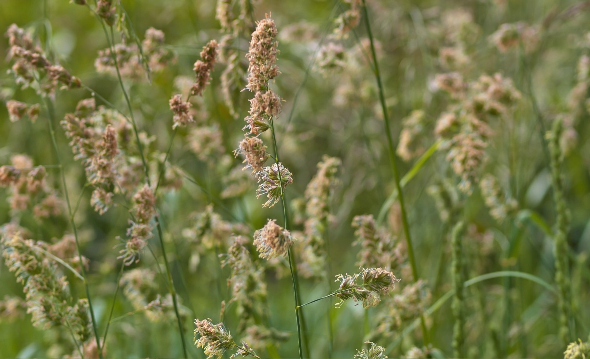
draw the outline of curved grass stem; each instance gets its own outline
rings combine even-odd
[[[73,231],[79,263],[84,263],[80,247],[77,229],[74,218],[72,209],[64,171],[55,135],[55,132],[53,123],[55,119],[53,106],[51,102],[42,96],[48,115],[49,131],[57,162],[60,168],[60,176],[63,188],[63,192],[68,210],[69,220]],[[81,275],[83,280],[91,318],[93,331],[98,348],[101,348],[100,339],[98,333],[96,321],[88,284],[86,271],[83,264],[81,267]],[[101,351],[99,351],[99,359],[103,358]]]
[[[384,120],[389,153],[390,162],[400,205],[403,230],[407,245],[408,254],[412,271],[414,282],[418,282],[419,278],[413,247],[411,239],[407,214],[399,173],[395,159],[395,150],[392,137],[389,119],[379,67],[369,17],[368,10],[366,4],[366,0],[362,0],[365,24],[370,44],[373,65],[373,72],[376,79],[383,116]],[[425,344],[429,344],[428,333],[423,314],[420,319],[422,334]]]
[[[120,270],[117,279],[117,284],[113,299],[113,301],[109,314],[102,343],[103,343],[103,347],[100,350],[103,355],[104,347],[106,345],[106,341],[112,319],[113,314],[116,301],[120,287],[120,284],[124,269],[125,265],[122,261]]]
[[[297,271],[294,253],[292,248],[288,249],[289,265],[293,288],[295,305],[296,311],[295,309],[298,337],[298,346],[300,359],[303,359],[303,352],[302,328],[304,325],[303,313],[299,310],[300,300],[300,294]],[[279,167],[278,170],[279,180],[281,192],[281,204],[283,211],[284,227],[287,231],[289,227],[287,209],[283,184]],[[271,119],[270,124],[273,146],[275,153],[275,159],[277,166],[280,162],[274,124],[274,119]],[[306,339],[306,346],[305,344],[307,358],[309,356],[309,350]],[[306,338],[304,333],[303,338]]]
[[[147,162],[143,151],[143,147],[140,140],[137,125],[134,116],[130,98],[124,84],[121,76],[117,58],[114,49],[114,34],[113,27],[110,25],[110,37],[106,27],[102,20],[98,18],[99,22],[102,27],[113,58],[119,84],[123,93],[128,109],[131,122],[144,170],[147,185],[151,188],[151,184]],[[177,321],[179,333],[181,340],[184,358],[188,357],[185,337],[178,307],[176,291],[174,285],[166,253],[163,237],[163,233],[159,217],[159,212],[155,217],[155,221],[165,266],[169,290],[173,303],[174,310]],[[92,9],[90,10],[96,15]]]

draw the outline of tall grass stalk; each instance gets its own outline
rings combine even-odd
[[[124,96],[128,109],[131,123],[144,169],[146,182],[151,188],[151,181],[149,177],[149,173],[147,164],[140,139],[130,99],[122,79],[114,46],[114,33],[112,25],[110,28],[110,39],[106,26],[97,14],[89,7],[89,8],[97,17],[103,29],[114,63],[119,84]],[[163,238],[163,233],[159,218],[160,213],[156,210],[155,221],[165,266],[169,290],[171,295],[178,326],[179,333],[181,340],[184,358],[188,357],[185,337],[178,307],[176,292],[168,262],[166,251]]]
[[[116,302],[117,297],[119,292],[121,279],[124,271],[125,265],[122,261],[120,270],[117,277],[117,284],[115,292],[113,298],[113,302],[110,309],[108,318],[107,323],[103,337],[103,346],[101,349],[100,347],[100,352],[103,356],[104,354],[104,348],[112,319]]]
[[[452,233],[452,273],[454,292],[454,296],[452,305],[452,309],[455,321],[453,335],[453,353],[455,358],[460,358],[464,357],[464,344],[465,336],[464,327],[465,323],[464,308],[464,292],[463,269],[462,246],[462,239],[464,227],[463,222],[458,222],[455,226]]]
[[[384,119],[390,162],[400,205],[403,230],[407,245],[408,254],[412,271],[414,282],[418,282],[419,277],[409,227],[406,208],[401,186],[399,173],[395,159],[395,148],[393,142],[387,109],[378,61],[373,38],[368,11],[366,4],[366,0],[362,0],[362,7],[364,12],[365,24],[370,43],[371,52],[373,64],[373,72],[377,83],[380,101]],[[429,343],[427,327],[422,313],[420,319],[422,334],[425,344]]]
[[[297,268],[293,249],[290,247],[288,251],[289,265],[291,276],[294,295],[296,320],[298,337],[298,342],[299,358],[303,359],[302,325],[303,319],[303,314],[300,308],[301,299],[300,298],[300,292],[298,280]],[[279,169],[278,173],[281,192],[281,203],[283,214],[284,226],[285,230],[289,230],[288,216],[285,195],[282,178],[281,177],[281,172]],[[274,124],[274,118],[270,120],[270,126],[274,151],[274,158],[277,164],[280,162],[277,144],[276,135]],[[309,357],[309,350],[307,340],[305,344],[306,352],[306,356]]]
[[[59,149],[57,144],[53,122],[55,121],[55,115],[52,103],[45,97],[41,96],[47,111],[50,135],[53,148],[55,152],[56,160],[60,169],[60,175],[65,199],[67,207],[70,224],[72,228],[79,262],[84,263],[80,247],[77,229],[74,218],[69,196],[64,170],[59,152]],[[93,332],[96,340],[97,348],[101,349],[100,339],[97,328],[96,320],[93,307],[85,268],[83,264],[80,267],[81,274],[82,276],[91,317]],[[99,349],[99,358],[103,359],[102,351]]]

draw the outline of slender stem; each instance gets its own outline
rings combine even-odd
[[[526,84],[527,90],[534,114],[538,124],[538,132],[546,162],[550,162],[550,155],[548,150],[548,146],[547,142],[545,138],[545,134],[547,131],[544,123],[544,119],[536,97],[534,92],[532,80],[532,75],[534,67],[534,63],[532,62],[527,64],[523,46],[521,43],[520,48],[520,58],[522,67],[526,69]]]
[[[132,125],[140,155],[144,169],[147,184],[151,188],[151,182],[149,176],[148,166],[145,157],[139,135],[136,122],[134,117],[133,110],[129,96],[125,88],[120,72],[116,55],[114,49],[114,33],[112,25],[110,28],[110,40],[104,23],[100,20],[102,26],[111,50],[111,54],[114,62],[118,80],[126,102],[132,123]],[[164,259],[169,289],[172,299],[182,345],[184,358],[188,358],[185,338],[183,332],[183,328],[178,307],[176,293],[169,266],[163,240],[163,235],[158,213],[155,217],[157,231],[162,252]]]
[[[341,291],[336,291],[327,295],[316,299],[306,303],[297,306],[297,309],[322,300],[325,299],[332,297],[338,294]]]
[[[65,175],[63,168],[55,135],[54,125],[53,127],[54,115],[53,108],[51,102],[44,97],[42,97],[47,110],[48,115],[49,131],[57,162],[60,168],[60,175],[63,188],[63,191],[67,206],[70,222],[73,232],[79,261],[81,264],[81,274],[83,278],[92,323],[93,330],[98,348],[101,348],[100,339],[98,333],[95,316],[92,304],[86,272],[83,263],[83,258],[80,247],[77,230],[74,219],[72,208],[70,202]],[[99,350],[99,358],[102,359],[102,354]]]
[[[177,132],[177,128],[175,128],[172,135],[168,149],[166,153],[158,179],[155,190],[154,191],[154,195],[157,195],[157,192],[159,188],[162,178],[165,172],[166,165],[173,143],[175,137]]]
[[[120,288],[120,284],[125,265],[122,261],[120,270],[117,279],[117,285],[116,290],[114,294],[112,305],[110,310],[109,315],[102,342],[103,344],[102,348],[100,350],[102,353],[104,350],[104,346],[106,345],[106,341],[109,330],[110,325],[112,321],[112,317],[114,310],[118,293]]]
[[[73,268],[68,264],[58,257],[40,247],[35,248],[37,249],[49,257],[62,265],[72,272],[75,276],[83,281],[84,281],[84,277],[83,277]]]
[[[299,358],[303,359],[301,324],[303,313],[299,310],[300,298],[299,294],[297,270],[293,248],[288,249],[289,265],[293,288],[295,305],[296,319],[298,338]],[[284,228],[288,231],[288,220],[284,189],[279,166],[280,162],[274,124],[274,119],[271,119],[270,124],[273,145],[275,153],[276,162],[278,175],[279,175],[279,182],[281,190],[281,205],[283,210]]]
[[[72,328],[69,320],[67,316],[64,317],[64,318],[66,322],[66,326],[69,330],[69,332],[73,340],[77,350],[80,355],[81,358],[84,358],[83,349],[82,351],[81,346],[75,336],[74,332]]]
[[[81,200],[86,190],[86,188],[90,185],[87,183],[82,189],[82,190],[76,202],[76,205],[73,211],[72,215],[74,218],[79,208],[79,206],[81,202]]]
[[[379,96],[383,114],[388,144],[390,162],[393,173],[401,211],[402,223],[404,234],[406,240],[409,259],[414,281],[417,282],[419,278],[413,247],[410,234],[404,198],[401,187],[399,174],[395,158],[395,151],[389,121],[388,113],[384,95],[384,89],[382,83],[377,57],[375,49],[374,40],[370,25],[369,16],[366,4],[366,0],[362,0],[366,27],[370,43],[372,58],[374,66],[373,68],[379,92]],[[425,344],[428,344],[428,333],[423,314],[421,314],[420,319],[422,333]]]

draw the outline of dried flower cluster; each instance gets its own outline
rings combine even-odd
[[[40,106],[37,104],[32,105],[28,105],[25,103],[13,100],[9,100],[11,101],[7,101],[6,106],[9,113],[9,117],[12,122],[16,122],[23,118],[25,115],[29,117],[30,120],[34,123],[38,117],[40,110]]]
[[[156,214],[155,204],[156,200],[153,190],[146,185],[132,197],[133,205],[132,210],[133,219],[129,221],[130,225],[127,231],[128,238],[125,242],[125,247],[120,251],[121,255],[117,258],[122,258],[126,265],[130,265],[139,261],[141,251],[147,243],[147,240],[152,237],[153,226],[150,222]]]
[[[224,155],[223,138],[223,134],[218,125],[214,124],[209,126],[204,125],[193,128],[189,134],[190,140],[189,145],[192,152],[202,161],[211,164],[217,164],[220,168],[225,160],[229,160],[231,156]]]
[[[500,52],[505,52],[514,47],[522,46],[526,52],[530,52],[536,49],[539,39],[539,28],[535,26],[530,26],[523,22],[519,22],[511,24],[502,24],[497,31],[490,35],[489,39],[497,48]]]
[[[23,319],[27,310],[26,301],[19,297],[13,296],[5,296],[0,302],[0,321],[12,322]]]
[[[451,162],[451,166],[455,173],[461,177],[460,189],[465,192],[470,192],[472,183],[477,182],[478,172],[486,158],[486,148],[488,144],[488,140],[494,133],[491,126],[494,119],[509,119],[511,114],[510,110],[515,106],[520,98],[520,94],[514,87],[511,80],[503,77],[499,74],[492,76],[483,75],[474,83],[465,83],[460,75],[456,73],[437,75],[436,81],[437,87],[447,92],[454,98],[456,103],[450,106],[449,111],[442,114],[436,125],[435,134],[444,141],[440,149],[448,149],[447,159]]]
[[[495,177],[488,174],[483,177],[480,183],[480,189],[486,205],[489,208],[491,216],[495,218],[497,221],[501,222],[518,209],[518,203],[512,198],[507,197],[502,191]]]
[[[240,35],[249,35],[252,26],[251,17],[252,6],[250,1],[242,0],[238,2],[226,0],[218,0],[216,10],[216,18],[220,23],[223,36],[220,42],[220,62],[226,65],[221,77],[221,86],[225,103],[234,119],[238,117],[236,109],[240,92],[244,87],[247,64],[242,59],[243,57],[236,48],[240,40]]]
[[[146,67],[144,63],[148,65],[150,71],[155,73],[160,72],[176,61],[175,53],[164,45],[164,32],[150,27],[145,33],[145,37],[141,44],[142,52],[135,43],[130,44],[124,43],[115,44],[112,48],[108,48],[100,51],[94,65],[97,72],[117,76],[117,70],[123,78],[134,80],[139,80],[146,75]],[[101,0],[99,3],[110,3],[110,1]]]
[[[341,72],[345,68],[346,62],[346,53],[345,48],[341,45],[334,42],[330,42],[320,48],[318,52],[317,67],[319,72],[326,76],[326,77]]]
[[[391,270],[399,270],[405,262],[405,257],[403,247],[397,238],[388,233],[383,228],[377,227],[373,215],[362,215],[353,217],[352,225],[355,230],[356,241],[353,243],[360,246],[361,248],[358,254],[357,266],[365,268],[375,267],[379,267]]]
[[[289,231],[288,231],[276,224],[276,220],[269,219],[266,225],[262,229],[258,230],[254,233],[254,241],[253,243],[258,251],[261,258],[269,259],[286,255],[293,242],[293,239]]]
[[[564,354],[564,359],[587,359],[590,355],[590,343],[586,342],[582,342],[582,340],[578,339],[578,342],[573,342],[569,344]]]
[[[193,105],[189,102],[184,102],[182,99],[182,95],[176,94],[170,99],[169,104],[170,108],[174,115],[173,118],[173,128],[179,127],[185,127],[189,124],[194,122],[194,118],[190,113],[190,109]]]
[[[197,60],[194,65],[194,71],[196,76],[196,80],[191,89],[191,94],[195,96],[201,96],[203,91],[208,83],[209,83],[210,75],[216,61],[217,55],[218,43],[214,40],[210,40],[207,44],[203,49],[200,54],[202,60]]]
[[[381,268],[367,268],[351,276],[347,274],[344,275],[340,274],[336,276],[336,282],[340,282],[336,295],[340,300],[335,307],[340,307],[347,299],[352,299],[356,302],[362,302],[364,308],[374,307],[381,301],[382,296],[386,295],[394,289],[396,283],[400,281],[393,273]],[[360,279],[360,284],[356,282]]]
[[[113,4],[113,0],[98,0],[96,3],[96,12],[99,17],[105,21],[108,26],[113,26],[117,19],[116,9]],[[86,4],[86,0],[77,0],[79,3]]]
[[[372,342],[365,342],[365,344],[370,344],[370,348],[368,349],[357,350],[357,352],[354,356],[355,359],[388,359],[387,355],[385,355],[385,348],[379,346]]]
[[[275,163],[270,166],[266,166],[260,172],[256,173],[259,183],[259,187],[256,192],[257,197],[265,196],[269,199],[263,204],[263,207],[272,207],[278,202],[283,195],[284,188],[293,182],[292,176],[288,169],[281,164],[283,163]]]
[[[80,160],[84,165],[88,182],[95,188],[93,192],[91,202],[95,210],[101,214],[105,213],[113,203],[114,191],[119,187],[130,190],[137,185],[135,178],[139,174],[129,176],[129,170],[131,166],[127,167],[128,162],[125,160],[125,156],[119,156],[119,143],[125,143],[130,141],[131,129],[126,123],[124,118],[115,112],[100,106],[97,110],[94,98],[79,101],[75,112],[67,114],[61,124],[70,142],[75,159]]]
[[[341,165],[340,159],[328,156],[324,156],[321,162],[317,163],[317,172],[308,184],[305,193],[305,212],[304,235],[300,245],[301,251],[301,256],[299,268],[303,276],[308,277],[323,278],[326,267],[326,245],[324,236],[327,230],[329,224],[330,214],[330,202],[334,189],[338,182],[337,174]]]
[[[448,181],[442,181],[439,183],[428,187],[427,192],[433,199],[440,219],[443,223],[447,223],[451,220],[459,205],[459,194],[456,188]]]
[[[194,332],[195,336],[195,345],[204,349],[205,354],[208,359],[215,357],[219,359],[223,357],[224,353],[229,350],[236,349],[237,351],[229,358],[234,358],[240,356],[252,356],[256,358],[259,358],[254,351],[248,344],[244,342],[239,346],[235,343],[230,333],[222,323],[216,324],[214,325],[210,319],[200,320],[196,319],[195,322],[196,328]],[[197,334],[199,337],[197,340]]]
[[[65,277],[61,275],[56,264],[43,253],[42,244],[29,239],[23,239],[19,229],[6,226],[2,228],[0,241],[4,247],[2,255],[9,270],[15,273],[18,282],[24,284],[23,290],[26,296],[27,313],[32,314],[32,321],[35,326],[46,329],[54,327],[69,327],[77,341],[84,342],[90,339],[91,325],[88,313],[88,302],[84,299],[74,300],[69,291],[69,285]]]
[[[266,310],[267,296],[267,291],[264,279],[264,271],[258,262],[254,262],[247,247],[248,239],[242,236],[234,236],[232,244],[229,248],[227,254],[220,255],[222,262],[222,266],[230,266],[231,274],[227,285],[231,287],[231,302],[237,305],[236,311],[239,317],[238,332],[246,335],[244,340],[251,344],[254,349],[263,349],[270,343],[287,340],[290,335],[268,326],[268,314]]]
[[[266,195],[268,199],[262,207],[272,207],[277,203],[283,194],[284,188],[292,182],[291,172],[281,163],[276,163],[270,166],[262,167],[269,156],[266,152],[266,147],[258,136],[270,128],[274,120],[279,114],[281,106],[281,99],[269,88],[269,82],[277,76],[279,72],[276,63],[278,52],[277,48],[278,44],[276,40],[278,32],[274,21],[268,17],[258,22],[256,29],[252,34],[249,50],[246,56],[249,61],[247,90],[254,93],[254,98],[250,100],[249,116],[245,118],[247,125],[243,128],[249,131],[241,142],[238,149],[233,153],[244,155],[246,167],[253,170],[259,184],[257,192],[257,197]]]
[[[422,279],[416,282],[405,286],[400,294],[395,294],[392,299],[387,301],[388,307],[381,320],[381,324],[375,331],[383,335],[390,335],[399,331],[403,328],[403,325],[417,318],[423,313],[430,303],[431,294],[426,284]]]
[[[5,165],[0,167],[0,187],[9,187],[9,192],[8,201],[13,212],[17,213],[28,210],[32,210],[33,214],[38,218],[58,217],[62,212],[62,203],[58,197],[54,189],[50,188],[46,181],[47,172],[43,166],[34,167],[32,159],[25,155],[14,155],[11,159],[12,165]]]
[[[415,110],[410,113],[410,115],[403,120],[403,128],[400,134],[400,139],[396,153],[405,161],[409,161],[421,155],[425,151],[421,143],[420,138],[425,129],[425,113],[421,110]]]
[[[362,4],[361,0],[348,0],[344,1],[349,4],[350,4],[350,8],[345,11],[336,18],[335,23],[334,36],[337,38],[347,38],[350,32],[356,28],[359,25],[361,16],[360,11]]]
[[[234,223],[226,221],[217,213],[214,212],[212,205],[208,205],[202,212],[191,215],[194,217],[194,225],[184,230],[183,235],[190,244],[194,245],[193,250],[197,252],[201,252],[205,249],[222,248],[227,248],[230,244],[230,237],[233,235],[240,235],[248,233],[247,227],[240,223]]]
[[[61,85],[61,89],[68,89],[79,88],[81,84],[80,80],[72,75],[61,66],[52,64],[47,58],[43,50],[35,44],[33,40],[27,32],[13,23],[8,29],[6,35],[9,39],[10,50],[9,51],[9,56],[14,62],[10,72],[15,76],[17,83],[21,84],[22,88],[26,88],[32,86],[37,80],[39,87],[35,89],[40,95],[49,96],[53,96],[57,87]],[[35,109],[32,117],[34,117]]]
[[[169,293],[163,299],[160,294],[160,289],[157,283],[155,271],[143,268],[136,268],[124,273],[121,279],[121,283],[124,294],[136,311],[142,311],[150,321],[157,322],[164,319],[169,320],[174,320],[173,304]],[[182,312],[183,316],[188,314],[186,312]]]
[[[244,156],[244,159],[243,163],[247,163],[245,168],[251,169],[254,174],[263,170],[264,164],[270,156],[266,151],[267,147],[261,139],[257,137],[245,137],[240,143],[238,148],[234,152],[236,156],[240,154]]]
[[[430,344],[429,346],[420,348],[416,347],[414,347],[407,351],[406,355],[402,358],[405,359],[426,359],[434,357],[441,353],[436,353],[437,350],[433,348]]]

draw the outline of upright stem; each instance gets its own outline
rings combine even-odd
[[[406,240],[408,253],[414,281],[417,282],[419,278],[410,234],[406,208],[401,186],[399,173],[395,159],[395,150],[392,137],[388,114],[380,72],[374,44],[374,40],[370,24],[366,1],[362,0],[366,27],[370,43],[373,65],[373,72],[377,83],[380,101],[384,119],[389,152],[390,163],[392,170],[401,210],[402,224],[404,235]],[[428,344],[428,334],[423,314],[420,314],[420,321],[422,333],[425,344]]]
[[[104,31],[111,50],[111,54],[114,62],[118,80],[126,102],[130,116],[133,130],[142,162],[144,170],[146,182],[150,188],[151,186],[147,162],[144,154],[142,145],[140,140],[131,102],[128,94],[125,88],[120,72],[116,55],[114,51],[114,32],[112,26],[110,28],[110,40],[106,28],[101,20],[99,19]],[[167,277],[169,290],[172,298],[175,313],[182,345],[184,358],[188,358],[185,339],[184,337],[182,323],[179,312],[176,293],[172,277],[169,266],[166,252],[163,240],[163,233],[159,217],[159,213],[157,213],[155,217],[156,226],[165,266]]]
[[[303,359],[302,340],[301,328],[303,315],[300,309],[300,300],[298,280],[297,270],[294,253],[292,248],[289,248],[288,253],[290,270],[293,288],[295,305],[298,338],[299,358]],[[281,204],[283,211],[284,227],[287,231],[289,227],[288,220],[287,209],[281,173],[279,166],[280,160],[278,150],[274,125],[274,119],[271,119],[270,124],[272,139],[279,178],[279,182],[281,187]],[[306,353],[308,357],[310,353]],[[308,351],[308,346],[306,345],[307,349]]]
[[[455,320],[453,335],[453,349],[454,357],[459,358],[464,357],[464,320],[464,290],[463,269],[462,246],[462,234],[464,227],[463,222],[459,222],[453,229],[452,240],[452,272],[454,292],[452,307],[452,309]]]
[[[125,265],[122,261],[120,270],[117,277],[117,284],[115,294],[114,292],[113,302],[110,310],[108,319],[105,331],[103,338],[103,346],[100,350],[101,354],[103,354],[104,348],[109,330],[114,309],[120,286],[121,279],[124,271]]]
[[[46,106],[49,119],[49,126],[52,143],[55,153],[57,162],[60,168],[60,175],[64,194],[67,206],[70,223],[73,231],[79,262],[84,263],[82,258],[76,225],[75,224],[72,208],[70,203],[69,194],[67,187],[63,166],[60,157],[53,124],[54,118],[52,103],[43,97],[43,100]],[[82,275],[90,312],[93,330],[98,349],[101,348],[100,339],[98,333],[97,326],[88,284],[86,272],[84,265],[81,265],[81,275]],[[101,349],[99,350],[99,359],[103,358]]]

